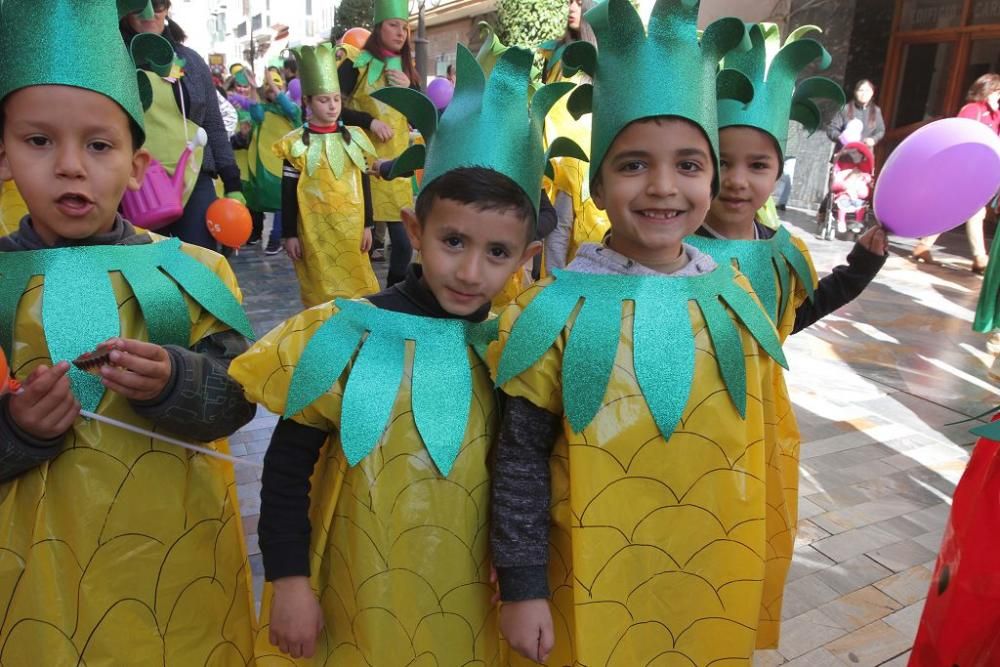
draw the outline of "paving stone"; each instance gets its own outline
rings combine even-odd
[[[784,664],[784,667],[843,667],[843,663],[832,654],[824,648],[818,648],[810,652]]]
[[[874,586],[897,601],[904,605],[910,605],[926,598],[932,577],[932,570],[924,566],[917,566],[891,576],[874,584]]]
[[[754,667],[778,667],[787,663],[786,659],[776,650],[758,650],[754,653],[752,663]]]
[[[837,598],[839,594],[836,590],[829,586],[820,579],[816,573],[790,582],[786,584],[782,612],[782,619],[790,619],[805,613]]]
[[[911,642],[915,639],[925,601],[921,600],[903,608],[881,619],[886,623],[911,640]]]
[[[880,667],[908,667],[911,653],[911,651],[906,651],[906,652],[886,662],[881,663]]]
[[[813,517],[812,522],[832,534],[837,534],[855,528],[866,526],[922,509],[922,504],[894,495],[863,503]]]
[[[797,528],[795,544],[796,547],[807,546],[811,543],[830,536],[829,533],[812,522],[807,520],[799,520]]]
[[[865,526],[865,527],[849,530],[819,541],[811,546],[836,562],[840,562],[880,548],[898,542],[899,538],[891,533],[873,526]]]
[[[926,562],[936,557],[935,553],[910,540],[905,540],[867,553],[869,557],[895,572],[900,572],[909,568]]]
[[[823,646],[836,639],[845,635],[846,631],[835,622],[816,608],[806,613],[783,622],[780,642],[778,650],[781,655],[791,660]]]
[[[846,630],[853,631],[875,622],[900,609],[902,605],[872,586],[868,586],[821,606],[820,610],[828,617],[836,622]]]
[[[826,644],[824,648],[845,663],[862,667],[875,667],[911,648],[912,641],[893,628],[882,621],[876,621],[847,635]]]
[[[842,594],[847,594],[876,582],[892,576],[892,571],[864,555],[862,555],[843,562],[837,563],[819,572],[817,576],[832,588]]]
[[[810,546],[796,547],[793,553],[793,557],[787,580],[789,582],[799,579],[824,570],[834,565],[836,563]]]

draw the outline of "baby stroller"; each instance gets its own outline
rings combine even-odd
[[[822,239],[833,240],[838,233],[851,233],[854,239],[864,232],[869,223],[870,203],[874,187],[875,165],[873,153],[867,144],[860,142],[853,142],[845,145],[835,154],[831,166],[827,199],[824,206],[826,213],[821,223],[818,236]],[[849,223],[848,216],[853,218]]]

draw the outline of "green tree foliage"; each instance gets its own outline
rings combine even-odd
[[[331,41],[336,42],[348,29],[355,27],[360,27],[371,30],[374,11],[374,0],[342,0],[336,10],[335,22],[331,32]]]
[[[499,0],[497,24],[497,35],[504,44],[511,46],[523,46],[533,49],[546,40],[556,39],[564,35],[568,12],[568,0]]]

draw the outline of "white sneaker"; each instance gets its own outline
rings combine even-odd
[[[846,233],[847,229],[846,222],[844,221],[838,220],[837,225],[837,232],[841,234],[842,234]]]

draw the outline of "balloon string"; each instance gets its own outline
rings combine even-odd
[[[162,434],[149,431],[133,425],[85,410],[81,410],[80,415],[87,418],[134,433],[155,439],[206,455],[227,461],[234,464],[263,469],[263,464],[252,460],[239,458],[216,451],[212,449],[185,442]]]

